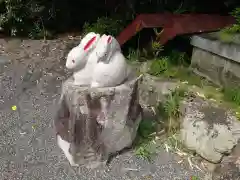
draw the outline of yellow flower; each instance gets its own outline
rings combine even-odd
[[[36,125],[32,125],[32,129],[35,130],[36,129]]]
[[[17,110],[17,106],[15,105],[13,105],[12,108],[13,111],[16,111]]]

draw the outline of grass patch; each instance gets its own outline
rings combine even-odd
[[[235,36],[233,35],[238,34],[240,33],[240,7],[236,8],[229,14],[232,15],[236,20],[236,24],[231,25],[233,26],[227,27],[225,28],[220,31],[219,35],[219,39],[224,42],[229,43],[234,42],[238,44],[240,43],[239,40],[237,40]]]
[[[240,7],[238,7],[234,9],[230,14],[231,15],[236,19],[236,24],[233,24],[232,26],[224,28],[221,32],[228,34],[233,34],[240,33]]]
[[[138,34],[138,40],[137,49],[130,48],[128,51],[127,60],[130,61],[137,61],[135,60],[142,62],[146,61],[150,59],[154,59],[160,56],[160,55],[163,50],[163,46],[157,41],[152,40],[151,43],[150,47],[140,49],[139,46],[141,42],[140,43],[140,38],[141,34]]]
[[[180,127],[180,118],[181,114],[179,109],[180,107],[180,103],[183,98],[187,96],[188,93],[187,92],[186,88],[182,86],[180,86],[170,93],[171,94],[166,95],[166,99],[165,101],[158,104],[157,109],[158,114],[162,116],[163,118],[161,123],[162,123],[164,128],[167,133],[167,134],[171,135],[176,133],[179,131]]]
[[[230,108],[235,112],[235,116],[240,120],[240,88],[238,87],[234,88],[227,88],[223,89],[222,94],[223,92],[223,97],[222,99],[225,105]]]
[[[149,149],[148,146],[148,144],[143,144],[143,145],[138,147],[135,151],[135,154],[136,156],[146,160],[151,161],[152,153]]]
[[[152,142],[154,140],[156,131],[157,131],[157,122],[151,119],[143,119],[140,124],[138,130],[137,139],[136,137],[134,153],[136,156],[146,160],[151,161],[152,156],[156,153],[155,148],[151,145],[153,145]]]
[[[206,86],[204,85],[210,84],[206,80],[206,79],[196,75],[187,67],[189,65],[186,63],[190,61],[188,57],[185,53],[181,53],[176,51],[173,51],[169,56],[159,57],[152,60],[148,71],[149,74],[155,76],[159,77],[163,77],[173,79],[178,79],[182,81],[184,81],[191,85],[195,85],[201,87]]]
[[[203,94],[206,99],[214,100],[224,106],[233,110],[240,121],[240,88],[238,87],[231,88],[227,87],[222,90],[215,85],[204,78],[199,76],[192,72],[192,70],[187,67],[186,62],[188,61],[187,57],[183,54],[174,52],[174,53],[167,56],[157,58],[151,61],[151,63],[149,67],[148,73],[154,76],[161,77],[163,77],[171,79],[177,79],[184,83],[189,87],[196,86],[201,89],[201,93]],[[179,62],[177,60],[178,58]]]
[[[156,112],[159,119],[157,121],[143,120],[140,125],[138,133],[138,138],[135,150],[135,155],[144,159],[151,160],[154,154],[156,154],[161,146],[164,145],[166,150],[173,151],[180,154],[192,154],[182,144],[178,136],[180,127],[180,120],[181,114],[179,109],[181,100],[190,94],[191,92],[207,99],[212,100],[236,112],[236,117],[240,120],[240,88],[226,88],[223,90],[207,80],[193,73],[191,69],[188,68],[189,57],[184,53],[173,51],[170,55],[164,56],[154,55],[153,60],[149,60],[147,73],[154,76],[180,80],[181,86],[176,89],[166,96],[165,101],[157,105]],[[128,57],[131,59],[135,59],[132,57],[141,56],[140,51],[134,54],[132,50]],[[159,139],[158,132],[164,130],[165,133]],[[160,123],[161,129],[156,128]],[[156,137],[158,137],[158,141],[156,143]]]
[[[190,151],[186,149],[182,142],[181,141],[179,135],[179,133],[174,133],[176,134],[169,135],[166,139],[164,143],[164,148],[165,148],[167,152],[186,152],[190,153]]]
[[[168,95],[166,100],[162,106],[163,110],[167,117],[167,122],[164,123],[166,129],[169,135],[171,133],[175,133],[179,130],[180,124],[180,119],[179,121],[180,113],[179,108],[181,99],[180,95],[178,91],[174,91]],[[161,109],[159,105],[159,110]]]
[[[196,176],[191,176],[191,180],[200,180],[200,178]]]
[[[131,61],[135,62],[133,61],[139,61],[140,55],[140,51],[139,50],[129,49],[128,55],[127,56],[127,60],[133,62]]]
[[[225,88],[223,91],[224,95],[224,99],[227,101],[229,101],[234,103],[239,106],[240,106],[240,88]]]
[[[172,137],[174,134],[178,133],[180,126],[180,110],[179,112],[180,101],[186,94],[186,90],[183,88],[178,87],[175,91],[166,96],[166,101],[163,103],[159,103],[156,109],[157,117],[159,117],[156,121],[152,120],[144,120],[140,123],[138,131],[138,135],[135,144],[135,154],[136,156],[146,160],[151,161],[153,156],[158,153],[159,147],[160,147],[164,144],[163,140],[166,140],[166,137]],[[178,141],[177,145],[178,149],[180,144]],[[160,134],[159,132],[165,132],[164,134]],[[167,141],[171,139],[167,138]]]
[[[155,59],[153,60],[150,66],[149,73],[150,74],[154,76],[159,76],[161,75],[169,69],[169,66],[168,57],[161,57],[163,58]]]

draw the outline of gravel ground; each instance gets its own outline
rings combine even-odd
[[[189,179],[194,175],[200,177],[204,175],[199,172],[192,170],[185,164],[178,164],[179,158],[173,154],[168,153],[162,150],[152,163],[136,158],[131,151],[118,156],[112,160],[109,166],[93,170],[89,170],[83,167],[77,168],[71,168],[60,149],[56,145],[53,127],[53,116],[56,109],[54,104],[59,97],[61,84],[71,73],[64,69],[66,52],[79,40],[79,37],[72,39],[65,37],[55,40],[47,41],[8,39],[0,39],[0,107],[0,180],[43,180],[47,179],[56,180],[89,180],[93,179],[104,180],[138,179],[157,180],[171,180],[178,179],[182,180]],[[17,106],[17,110],[12,110],[13,105]]]

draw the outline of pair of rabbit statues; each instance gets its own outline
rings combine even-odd
[[[113,87],[121,84],[127,77],[129,73],[129,68],[126,62],[124,55],[122,54],[120,45],[116,39],[112,36],[103,34],[101,37],[98,33],[90,32],[82,39],[79,45],[75,47],[68,53],[66,63],[66,68],[74,71],[73,77],[74,77],[74,85],[88,86],[96,88],[105,87]]]
[[[112,36],[103,34],[101,37],[98,33],[90,32],[82,39],[79,45],[75,47],[68,53],[66,63],[66,68],[74,71],[73,76],[74,79],[73,84],[79,86],[85,86],[94,88],[115,87],[122,84],[128,77],[130,73],[130,68],[126,62],[124,55],[122,54],[120,45],[116,39]],[[58,145],[63,151],[72,166],[78,166],[74,160],[74,156],[70,152],[70,142],[65,141],[59,134],[57,138]]]

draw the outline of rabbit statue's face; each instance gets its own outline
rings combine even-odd
[[[110,60],[111,56],[115,51],[119,50],[121,51],[120,45],[119,44],[115,38],[109,35],[108,36],[104,34],[99,41],[99,42],[96,48],[96,55],[98,56],[99,60],[100,61],[108,63]]]
[[[66,64],[66,68],[71,69],[78,68],[76,67],[82,68],[84,67],[86,63],[86,62],[85,58],[86,59],[85,55],[82,50],[79,46],[75,47],[68,53]]]
[[[68,53],[67,58],[66,64],[66,68],[71,69],[76,69],[76,68],[80,69],[84,68],[87,62],[89,56],[96,47],[98,40],[99,42],[100,36],[101,35],[91,32],[84,37],[79,45],[75,47]]]

